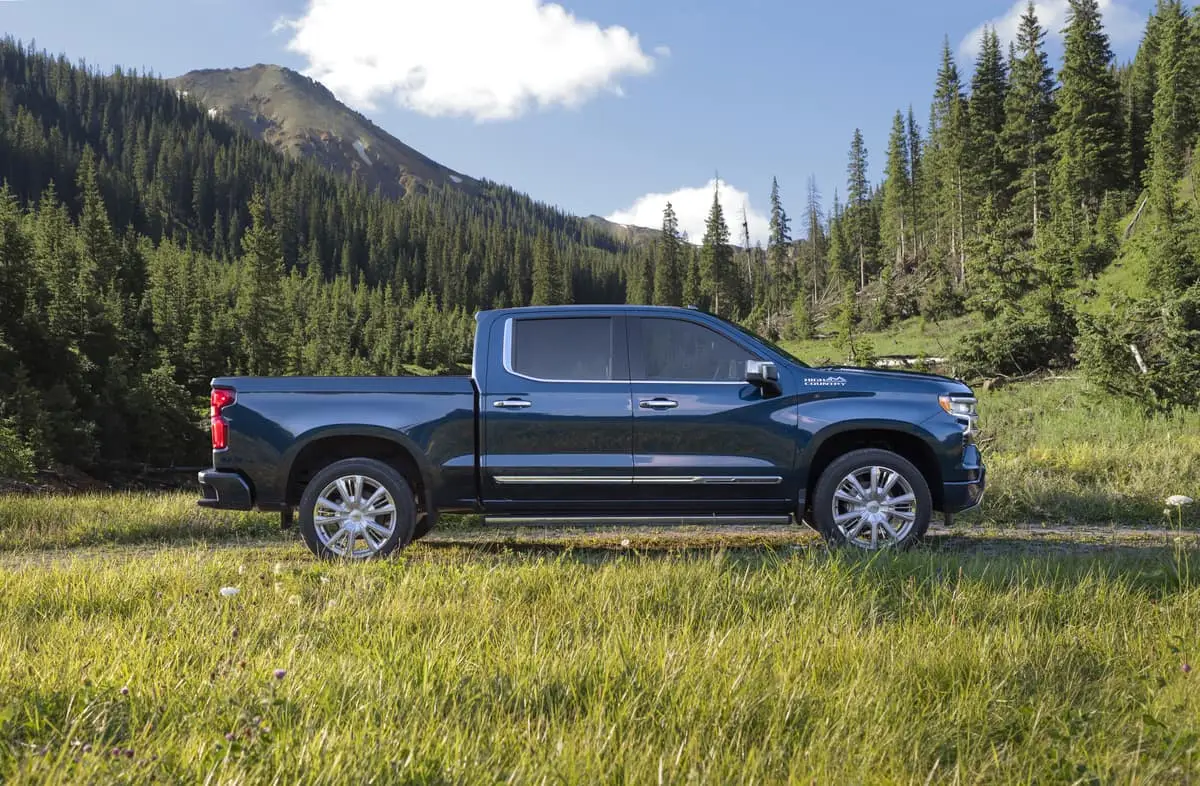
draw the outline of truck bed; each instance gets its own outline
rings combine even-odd
[[[219,377],[212,380],[212,387],[236,389],[239,393],[290,393],[295,392],[328,394],[369,393],[474,394],[474,385],[469,376],[391,377],[378,377],[312,376],[306,377]]]

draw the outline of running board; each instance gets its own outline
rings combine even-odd
[[[791,515],[766,516],[762,515],[749,515],[745,516],[729,515],[635,516],[484,516],[484,523],[488,525],[507,526],[610,526],[621,527],[648,526],[723,525],[734,526],[789,525],[794,523]]]

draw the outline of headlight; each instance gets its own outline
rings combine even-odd
[[[964,433],[969,437],[973,437],[977,430],[976,425],[978,417],[977,408],[977,401],[974,397],[964,396],[940,395],[939,404],[947,413],[956,418],[963,427]]]

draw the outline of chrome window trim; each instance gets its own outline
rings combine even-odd
[[[502,345],[502,365],[505,372],[514,377],[536,382],[558,384],[601,384],[698,385],[742,386],[751,384],[745,381],[712,381],[652,380],[581,380],[540,378],[517,372],[512,365],[513,333],[514,317],[507,317],[505,321]],[[613,319],[613,316],[599,316],[591,318],[602,318]],[[679,321],[690,322],[689,320],[677,320]]]
[[[698,475],[676,476],[650,476],[616,475],[608,476],[586,475],[573,476],[567,475],[496,475],[493,479],[497,484],[504,485],[559,484],[609,484],[616,485],[639,484],[684,485],[777,485],[783,482],[782,476],[716,476]]]

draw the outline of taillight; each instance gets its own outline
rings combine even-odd
[[[210,400],[210,414],[212,445],[213,450],[225,450],[228,446],[228,425],[222,415],[222,410],[235,402],[236,395],[233,390],[221,388],[212,388]]]

